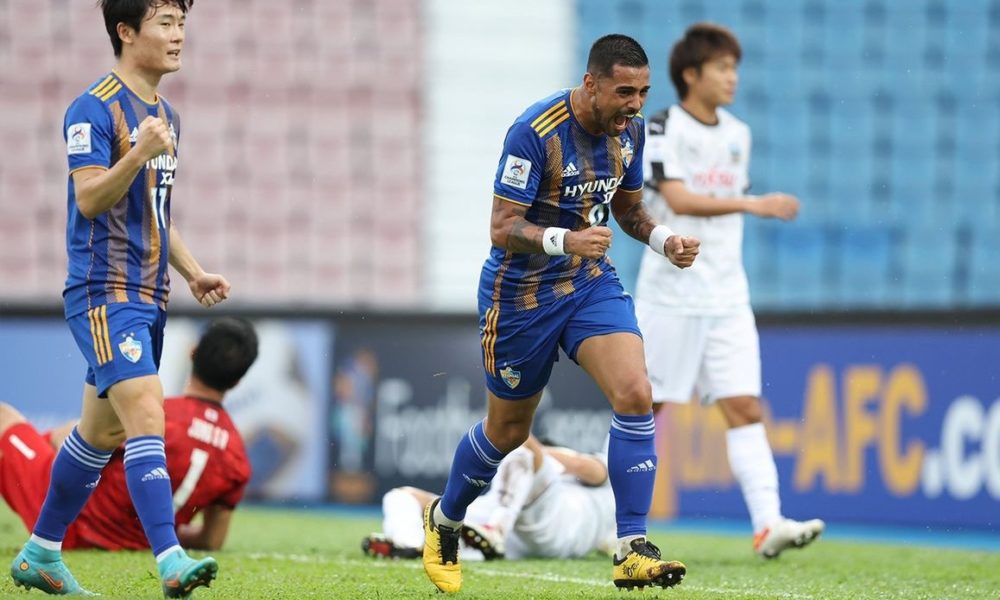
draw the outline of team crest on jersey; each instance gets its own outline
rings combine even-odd
[[[133,363],[137,363],[140,359],[142,355],[142,346],[141,342],[134,339],[132,334],[128,334],[125,340],[118,345],[120,351],[127,360]]]
[[[521,375],[520,371],[515,370],[509,365],[500,371],[500,375],[505,384],[512,389],[516,388],[521,379]]]
[[[740,162],[741,154],[741,150],[739,145],[735,142],[729,145],[729,149],[731,162],[734,164],[738,164]]]
[[[631,140],[625,138],[621,145],[621,154],[623,163],[626,168],[628,168],[632,159],[634,155],[634,149],[632,145]]]

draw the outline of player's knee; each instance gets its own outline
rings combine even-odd
[[[735,427],[753,424],[761,422],[763,417],[762,407],[759,398],[748,396],[721,399],[719,403],[723,410],[726,418],[731,427]]]
[[[616,413],[627,415],[645,415],[650,413],[652,409],[652,398],[651,385],[646,377],[632,377],[622,383],[612,394],[610,401]]]
[[[6,432],[12,426],[26,421],[26,418],[12,406],[4,402],[0,402],[0,435]]]
[[[132,402],[124,403],[123,410],[118,416],[124,428],[124,433],[129,437],[149,435],[157,435],[162,436],[164,432],[164,410],[158,397],[154,394],[144,394],[135,398]]]
[[[512,421],[504,423],[498,423],[495,429],[491,427],[487,435],[488,438],[499,451],[506,454],[516,449],[520,446],[527,440],[530,433],[531,421]]]
[[[124,428],[119,425],[112,427],[107,426],[99,427],[81,420],[77,425],[76,429],[83,440],[88,444],[102,451],[109,451],[114,449],[121,445],[126,439],[126,433]]]

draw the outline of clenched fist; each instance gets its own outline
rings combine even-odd
[[[671,263],[680,268],[686,268],[691,266],[699,252],[700,245],[700,241],[693,237],[675,235],[669,236],[664,244],[665,254]]]
[[[564,251],[568,254],[577,255],[585,258],[598,259],[604,256],[611,244],[612,236],[612,230],[604,226],[595,226],[578,231],[567,232],[564,239]]]
[[[227,280],[221,275],[210,273],[202,273],[193,278],[188,282],[191,292],[201,305],[209,308],[219,303],[228,298],[231,286]]]
[[[162,118],[147,116],[139,125],[134,149],[145,162],[166,152],[172,147],[172,138],[167,124]]]

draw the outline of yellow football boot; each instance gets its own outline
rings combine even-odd
[[[680,561],[665,561],[661,559],[660,549],[642,537],[631,542],[631,550],[620,561],[617,557],[613,559],[613,580],[616,587],[630,590],[634,588],[642,589],[647,586],[671,587],[680,583],[686,574],[686,568]]]
[[[423,563],[425,571],[431,581],[442,592],[454,593],[460,590],[462,581],[460,564],[458,558],[458,552],[460,536],[460,530],[433,524],[433,512],[440,501],[438,497],[425,507],[423,519],[425,539],[423,550]]]

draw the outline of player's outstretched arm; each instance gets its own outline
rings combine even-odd
[[[223,301],[228,297],[230,290],[230,284],[223,276],[205,272],[188,249],[175,225],[171,221],[169,236],[170,249],[169,254],[169,262],[181,275],[187,282],[192,293],[199,303],[206,307],[211,307]]]
[[[179,526],[177,532],[179,541],[183,548],[212,551],[221,550],[228,533],[234,509],[220,505],[212,505],[205,508],[203,512],[203,524],[190,524]]]
[[[795,218],[799,209],[799,200],[793,196],[781,193],[775,193],[758,196],[747,196],[732,198],[716,198],[695,193],[688,190],[684,182],[679,180],[665,180],[658,184],[659,191],[670,207],[672,211],[679,215],[707,217],[736,213],[746,213],[761,217],[788,220]]]
[[[172,145],[172,140],[167,124],[160,118],[148,116],[139,124],[136,143],[122,158],[109,169],[101,167],[82,168],[73,173],[76,203],[80,213],[88,219],[92,219],[108,210],[124,197],[141,169],[147,161],[169,151]]]
[[[699,251],[700,241],[695,238],[673,234],[666,227],[658,226],[646,210],[642,200],[642,192],[619,190],[612,201],[612,211],[622,230],[632,237],[649,245],[653,250],[669,259],[671,263],[680,268],[685,268],[692,265]]]
[[[571,254],[594,259],[602,257],[610,246],[612,233],[609,228],[600,226],[590,227],[580,231],[570,231],[559,228],[545,228],[526,221],[527,207],[496,196],[494,196],[491,220],[491,240],[493,245],[513,253],[525,253],[559,255]]]

